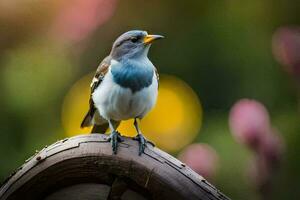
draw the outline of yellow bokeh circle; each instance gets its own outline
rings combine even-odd
[[[159,147],[166,151],[173,152],[177,151],[194,140],[200,130],[202,118],[202,108],[199,99],[192,89],[183,81],[174,76],[166,75],[161,75],[159,87],[158,99],[155,108],[140,122],[140,127],[145,136]],[[90,89],[89,86],[93,74],[89,74],[78,81],[71,89],[65,98],[62,115],[63,125],[68,136],[72,136],[81,133],[86,133],[90,131],[90,129],[81,129],[79,128],[81,121],[88,109],[88,102]],[[133,125],[133,120],[128,120],[121,123],[118,130],[122,135],[131,136],[135,136],[136,132]]]
[[[70,90],[68,92],[64,100],[62,110],[62,121],[63,127],[67,136],[73,136],[79,134],[88,133],[90,132],[92,128],[87,128],[81,129],[80,126],[82,120],[89,108],[90,87],[89,86],[91,81],[93,77],[93,73],[90,73],[82,78],[74,84]]]

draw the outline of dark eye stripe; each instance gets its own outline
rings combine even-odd
[[[137,35],[139,36],[135,36],[127,38],[119,42],[116,46],[117,47],[121,46],[124,42],[129,41],[133,41],[131,40],[135,38],[136,39],[135,43],[136,42],[142,38],[144,36],[142,35]]]
[[[136,42],[140,39],[137,37],[131,37],[130,40],[135,43]]]

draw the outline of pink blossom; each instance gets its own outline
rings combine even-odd
[[[230,112],[229,121],[231,132],[237,141],[250,147],[257,150],[258,146],[261,141],[264,134],[268,133],[270,128],[270,124],[269,115],[264,105],[257,101],[247,99],[243,99],[234,104]]]
[[[269,196],[273,177],[281,163],[283,154],[283,143],[282,139],[273,128],[269,133],[263,135],[257,154],[255,155],[255,159],[251,161],[249,171],[249,177],[253,183],[260,192],[264,197],[264,199],[270,199]]]
[[[264,193],[265,193],[269,190],[271,178],[273,171],[274,170],[270,170],[265,158],[262,156],[258,154],[255,158],[251,160],[248,166],[247,172],[249,179],[259,192]]]
[[[275,57],[278,61],[280,63],[285,67],[286,68],[284,69],[297,78],[300,78],[300,53],[299,55],[300,49],[300,27],[280,27],[274,34],[272,43],[273,45],[273,52]]]
[[[67,1],[62,7],[58,13],[55,19],[51,28],[51,32],[57,37],[65,40],[72,41],[79,41],[85,38],[98,27],[108,20],[112,15],[115,9],[116,5],[116,0],[75,0],[71,1]]]
[[[261,143],[259,152],[264,158],[269,165],[270,167],[275,168],[277,167],[281,160],[281,159],[283,152],[284,147],[283,142],[282,140],[274,129],[271,130],[273,131],[269,133],[264,135],[264,136]]]
[[[206,178],[210,180],[211,180],[215,177],[218,163],[218,156],[216,152],[213,148],[206,144],[192,144],[185,148],[179,155],[179,159],[190,167],[196,172]]]

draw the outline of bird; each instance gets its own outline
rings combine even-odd
[[[151,44],[155,41],[163,38],[165,36],[149,34],[145,31],[141,30],[131,30],[120,35],[113,44],[109,55],[105,57],[98,67],[90,86],[91,90],[89,102],[89,109],[84,118],[81,124],[81,128],[93,126],[91,133],[104,133],[109,127],[110,133],[108,139],[111,143],[113,153],[117,154],[118,143],[123,141],[121,134],[116,130],[122,120],[134,119],[134,124],[137,134],[133,139],[139,141],[139,155],[143,154],[148,142],[153,144],[144,137],[139,127],[139,123],[145,116],[155,105],[157,99],[159,83],[159,75],[157,69],[148,58],[148,54]]]

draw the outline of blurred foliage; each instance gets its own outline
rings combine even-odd
[[[230,133],[228,125],[228,114],[231,106],[240,98],[253,98],[263,103],[269,111],[272,124],[277,128],[284,138],[286,149],[282,166],[274,178],[272,199],[300,199],[299,182],[300,174],[298,167],[300,163],[300,128],[299,91],[290,75],[275,60],[272,53],[272,36],[278,28],[289,25],[300,26],[300,3],[296,0],[268,0],[264,1],[254,0],[239,1],[235,0],[211,1],[180,1],[168,0],[140,1],[136,0],[103,2],[103,0],[89,0],[86,5],[84,0],[76,0],[72,6],[66,0],[42,1],[23,0],[22,3],[16,0],[2,0],[0,4],[0,87],[1,93],[0,104],[0,180],[2,180],[38,149],[66,136],[69,129],[64,126],[64,107],[73,88],[87,74],[93,73],[101,60],[109,53],[112,43],[117,36],[130,29],[143,29],[151,33],[163,34],[167,39],[153,45],[149,56],[161,74],[171,75],[184,82],[200,99],[203,109],[203,121],[193,122],[202,126],[193,142],[207,143],[215,149],[219,158],[217,174],[213,183],[232,199],[260,199],[259,195],[247,177],[247,167],[253,156],[249,150],[237,144]],[[83,97],[78,106],[74,103],[71,108],[81,110],[88,106]],[[175,150],[170,151],[176,155],[185,143]],[[80,112],[74,118],[80,119]],[[181,141],[173,136],[173,140]],[[183,115],[188,122],[188,116]],[[93,11],[87,16],[91,8]],[[201,109],[194,112],[201,113]],[[96,13],[106,12],[102,15]],[[87,95],[87,91],[81,93]]]

